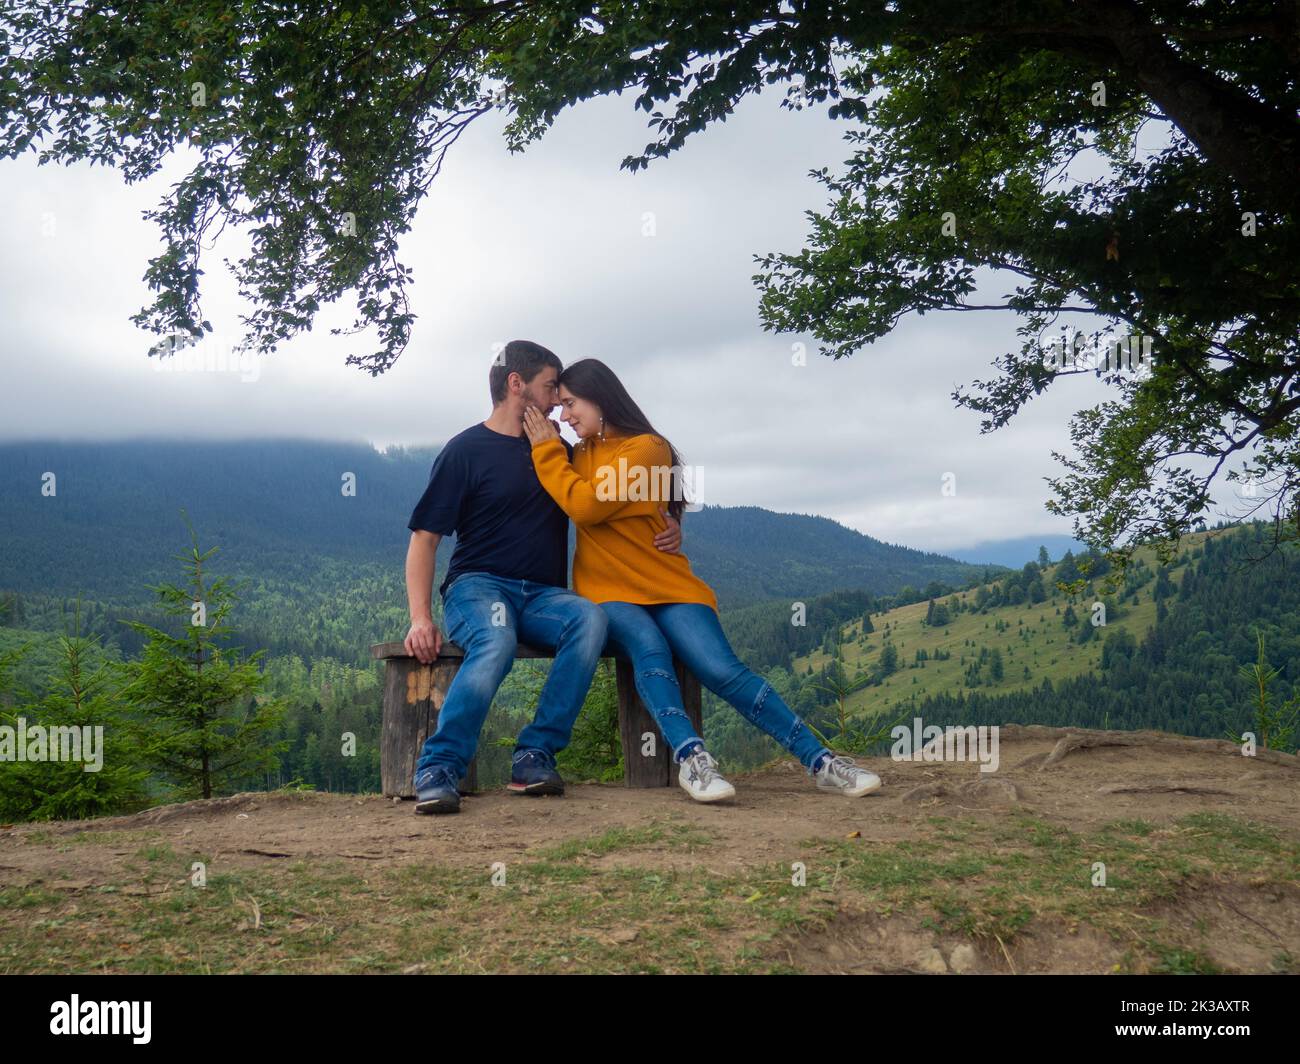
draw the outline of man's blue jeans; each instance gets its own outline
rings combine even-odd
[[[607,616],[610,647],[631,661],[638,692],[676,758],[692,743],[701,741],[686,715],[673,664],[674,654],[698,678],[701,684],[727,701],[747,719],[776,740],[809,770],[823,753],[830,753],[768,683],[739,661],[726,638],[716,612],[708,605],[683,603],[640,605],[610,601],[600,606]]]
[[[568,744],[572,729],[584,701],[606,639],[606,619],[597,605],[567,589],[525,580],[501,578],[487,572],[470,572],[458,576],[444,595],[444,634],[465,651],[465,658],[451,683],[434,732],[423,744],[415,775],[436,764],[449,768],[458,780],[464,776],[475,753],[478,737],[496,691],[512,665],[518,641],[555,649],[555,655],[532,721],[520,734],[515,748],[544,750],[551,758]]]

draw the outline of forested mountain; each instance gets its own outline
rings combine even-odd
[[[293,440],[186,441],[173,439],[103,443],[22,442],[0,445],[0,589],[68,596],[79,593],[103,601],[123,603],[146,601],[143,586],[175,571],[172,556],[189,542],[180,510],[185,510],[205,546],[219,546],[223,572],[275,582],[308,583],[323,563],[401,565],[407,538],[406,521],[428,477],[433,451],[377,451],[367,445]],[[344,494],[349,473],[355,480],[355,494]],[[53,494],[43,487],[53,474]]]
[[[204,544],[219,547],[223,573],[248,578],[269,594],[304,597],[307,610],[320,594],[351,594],[355,585],[379,585],[404,609],[401,573],[408,535],[406,522],[428,479],[434,449],[392,449],[382,454],[368,445],[290,440],[243,440],[226,443],[171,440],[112,443],[31,442],[0,444],[0,589],[59,597],[83,596],[122,605],[147,601],[143,586],[172,571],[171,556],[189,542],[180,513],[184,508]],[[807,598],[842,589],[866,589],[879,594],[938,581],[960,587],[985,572],[983,567],[884,543],[820,517],[772,513],[755,507],[707,508],[686,514],[686,552],[696,571],[713,585],[725,609],[776,597]],[[320,587],[322,568],[329,572],[331,587]]]
[[[769,599],[804,599],[842,590],[859,589],[889,595],[907,586],[921,587],[933,581],[962,587],[985,574],[986,566],[958,562],[950,558],[881,542],[821,516],[779,514],[756,507],[708,507],[684,516],[689,541],[684,548],[694,568],[719,591],[721,607],[732,608]]]

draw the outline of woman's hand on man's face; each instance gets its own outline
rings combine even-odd
[[[523,426],[526,434],[531,444],[535,445],[552,438],[559,439],[559,434],[554,423],[550,420],[537,408],[533,406],[525,407],[523,419]]]

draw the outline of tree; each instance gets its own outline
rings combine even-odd
[[[1048,510],[1075,518],[1076,536],[1113,547],[1120,565],[1145,541],[1165,552],[1199,520],[1226,462],[1239,454],[1244,466],[1222,474],[1259,484],[1253,512],[1271,507],[1278,537],[1300,535],[1300,284],[1293,266],[1300,257],[1300,83],[1292,76],[1300,49],[1295,5],[1252,0],[1207,5],[1186,0],[1043,0],[903,0],[882,4],[621,0],[597,6],[554,0],[471,0],[448,7],[396,2],[297,9],[286,19],[271,4],[192,0],[179,18],[174,6],[12,0],[0,14],[0,153],[31,151],[56,122],[61,133],[40,160],[105,162],[136,182],[184,144],[201,156],[156,213],[166,244],[145,275],[159,297],[132,319],[175,344],[212,330],[199,308],[200,249],[213,225],[254,223],[254,249],[235,272],[257,303],[246,344],[262,353],[310,326],[321,306],[356,291],[359,328],[379,328],[379,350],[347,360],[376,375],[388,369],[408,343],[412,322],[397,245],[453,143],[473,120],[498,106],[508,110],[507,147],[519,151],[543,135],[561,111],[582,101],[632,88],[656,138],[621,164],[633,172],[672,152],[765,86],[785,84],[787,107],[821,106],[844,122],[852,153],[841,172],[814,171],[830,198],[799,252],[757,255],[760,319],[766,330],[812,332],[826,357],[848,357],[885,335],[908,313],[1010,311],[1021,317],[1021,347],[994,360],[999,374],[951,397],[984,415],[981,432],[997,430],[1058,379],[1101,369],[1048,365],[1042,345],[1062,313],[1082,314],[1133,339],[1152,338],[1153,359],[1143,379],[1105,368],[1116,398],[1077,413]],[[1016,286],[1004,296],[972,298],[982,270]]]
[[[77,738],[67,744],[81,759],[30,761],[7,765],[0,775],[0,818],[22,820],[79,819],[136,809],[147,804],[146,772],[139,767],[138,753],[125,726],[113,687],[114,671],[111,662],[92,660],[97,640],[81,635],[81,604],[79,600],[66,632],[58,640],[59,656],[47,680],[44,696],[17,714],[0,713],[0,718],[13,727],[17,716],[25,716],[28,731],[39,725],[51,736],[57,733]]]
[[[1136,651],[1137,646],[1135,637],[1126,629],[1120,628],[1108,634],[1103,643],[1100,667],[1104,670],[1112,668],[1122,660],[1131,661]]]
[[[1157,572],[1155,585],[1153,593],[1153,598],[1158,602],[1162,602],[1164,599],[1173,595],[1175,591],[1173,583],[1169,578],[1167,569],[1164,567],[1160,567]]]
[[[898,670],[898,652],[893,642],[885,642],[882,647],[878,663],[878,667],[881,677],[887,676]]]
[[[15,670],[31,648],[31,643],[24,643],[16,647],[0,652],[0,724],[14,728],[23,710],[14,708],[23,705],[28,697],[28,692],[15,690]],[[30,790],[24,769],[8,763],[0,774],[0,816],[16,820],[25,817],[25,810],[31,807]]]
[[[224,577],[208,583],[203,565],[219,548],[200,553],[196,533],[190,525],[191,552],[179,556],[189,577],[187,587],[165,583],[152,587],[165,614],[186,620],[180,636],[134,621],[124,622],[148,638],[139,660],[123,666],[126,682],[121,695],[140,717],[140,736],[146,759],[174,788],[178,797],[211,797],[219,789],[273,768],[286,743],[268,741],[270,732],[281,723],[286,703],[278,699],[254,700],[264,681],[257,667],[266,651],[258,651],[244,661],[238,649],[222,646],[233,630],[223,622],[238,600]]]
[[[0,597],[0,626],[20,627],[25,619],[21,596],[16,592],[1,592]]]
[[[1081,575],[1072,552],[1067,550],[1058,564],[1055,572],[1054,579],[1057,586],[1072,584],[1080,579]]]
[[[1280,675],[1280,670],[1271,666],[1266,657],[1263,633],[1257,631],[1258,654],[1255,664],[1240,666],[1239,672],[1253,686],[1254,712],[1253,725],[1260,748],[1287,750],[1294,746],[1297,727],[1300,726],[1300,692],[1276,707],[1269,685]],[[1229,733],[1227,738],[1238,742],[1242,741],[1240,736]]]
[[[1045,568],[1051,565],[1051,560],[1049,555],[1045,546],[1040,545],[1038,552],[1037,558],[1040,568]]]
[[[924,624],[934,627],[943,627],[950,623],[950,618],[947,604],[930,599]]]
[[[835,706],[837,730],[835,736],[828,736],[809,721],[804,722],[822,742],[843,752],[864,753],[887,738],[903,718],[877,725],[874,729],[867,730],[853,723],[847,708],[847,698],[873,682],[873,678],[859,673],[851,680],[847,676],[842,657],[838,655],[823,670],[820,680],[811,685],[816,692]],[[892,644],[887,643],[884,648],[893,654],[894,663],[891,673],[897,666],[897,652]]]
[[[1300,250],[1296,188],[1285,189],[1274,159],[1266,176],[1245,173],[1246,145],[1228,148],[1247,128],[1293,163],[1300,159],[1299,88],[1283,71],[1294,68],[1300,37],[1294,7],[1251,3],[1212,13],[1200,5],[1103,0],[1066,5],[898,4],[877,16],[914,33],[848,59],[837,83],[858,92],[851,109],[867,125],[843,174],[818,173],[830,196],[804,251],[760,258],[763,320],[774,329],[812,331],[829,357],[846,357],[884,335],[908,312],[1011,310],[1022,317],[1020,350],[997,358],[998,376],[952,392],[955,402],[984,414],[982,432],[1005,426],[1028,401],[1070,374],[1102,373],[1117,397],[1074,416],[1070,453],[1054,455],[1067,472],[1051,481],[1050,512],[1074,517],[1076,536],[1116,547],[1115,561],[1124,565],[1138,543],[1155,543],[1166,557],[1211,501],[1211,486],[1227,461],[1242,451],[1246,466],[1226,472],[1228,481],[1250,474],[1257,486],[1250,513],[1271,506],[1279,535],[1300,535],[1300,343],[1300,283],[1285,262]],[[1131,344],[1150,342],[1154,362],[1138,377],[1113,365],[1055,365],[1043,355],[1048,333],[1066,311],[1090,316]],[[1017,286],[1001,300],[973,299],[978,268],[995,269]],[[1081,156],[1105,167],[1100,178],[1075,177]],[[1137,146],[1153,125],[1161,146],[1146,152]],[[1160,233],[1172,220],[1189,227],[1169,242]],[[1260,206],[1266,203],[1268,240],[1259,243]],[[1210,460],[1198,472],[1183,460],[1191,453]],[[1250,59],[1231,55],[1249,40]],[[1257,275],[1265,290],[1248,291]]]
[[[566,776],[582,779],[596,779],[608,782],[622,779],[627,751],[622,750],[619,726],[616,675],[613,662],[600,661],[574,727],[569,745],[558,756],[558,766]]]

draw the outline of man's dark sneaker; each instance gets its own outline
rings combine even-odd
[[[512,777],[507,789],[513,792],[531,795],[564,795],[564,781],[556,769],[554,758],[544,751],[535,749],[517,751],[512,760]]]
[[[456,779],[450,769],[436,765],[417,773],[414,782],[417,793],[415,812],[423,814],[441,814],[458,812],[460,807],[460,797]]]

